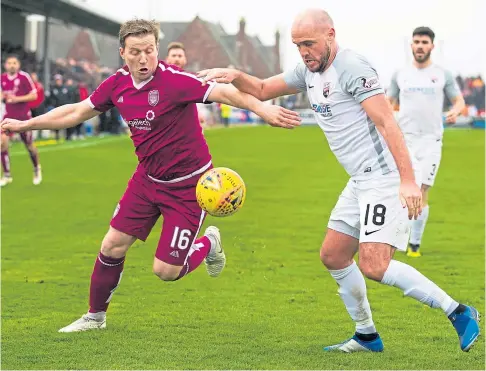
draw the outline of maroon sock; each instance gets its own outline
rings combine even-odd
[[[107,257],[100,252],[96,260],[91,278],[90,291],[90,297],[89,302],[90,306],[89,313],[106,312],[114,291],[118,286],[122,276],[125,257],[117,258]]]
[[[201,264],[208,254],[211,247],[211,243],[208,237],[204,236],[195,240],[195,241],[189,253],[190,254],[187,259],[179,275],[176,280],[180,279],[194,270]]]
[[[36,152],[32,151],[29,150],[30,157],[33,165],[34,166],[34,170],[37,170],[39,163],[38,158],[38,154]]]
[[[6,177],[10,177],[10,165],[9,154],[8,150],[4,151],[1,151],[1,160],[3,171],[3,175]]]

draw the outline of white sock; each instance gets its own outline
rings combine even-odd
[[[367,297],[367,293],[366,284],[363,276],[356,263],[354,260],[351,265],[343,269],[337,270],[328,270],[337,283],[339,287],[338,291],[341,298],[342,299],[349,314],[356,325],[356,332],[364,334],[371,334],[376,332],[376,329],[372,319],[371,309]]]
[[[423,303],[428,305],[433,308],[441,308],[448,317],[459,304],[455,301],[433,282],[427,278],[414,268],[401,262],[392,259],[385,273],[381,283],[399,288],[403,291],[406,296],[410,296]]]
[[[88,312],[86,315],[90,318],[97,321],[103,321],[106,317],[106,312],[98,312],[94,313]]]
[[[420,245],[421,241],[425,228],[426,223],[429,215],[429,204],[422,209],[422,213],[418,218],[417,220],[412,220],[411,233],[410,238],[410,242],[411,244]]]

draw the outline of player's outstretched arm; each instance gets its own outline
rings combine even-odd
[[[262,101],[264,101],[278,97],[288,95],[299,93],[299,90],[288,86],[284,79],[284,75],[282,73],[263,80],[235,69],[221,68],[216,68],[212,69],[203,70],[197,73],[197,76],[203,79],[203,85],[210,81],[214,81],[219,83],[232,84],[239,90],[255,97]]]
[[[72,127],[91,118],[100,114],[101,113],[91,108],[88,102],[86,100],[75,104],[69,104],[61,106],[52,110],[47,113],[25,121],[20,121],[12,119],[4,119],[1,124],[1,128],[2,132],[22,132],[31,130],[54,129],[62,129]]]
[[[210,92],[207,100],[233,106],[238,108],[250,110],[255,113],[267,122],[271,126],[281,127],[290,129],[300,125],[301,120],[298,113],[276,105],[268,105],[263,103],[252,95],[243,92],[231,85],[217,84]]]
[[[378,94],[368,98],[361,102],[361,105],[382,135],[396,163],[401,179],[400,196],[402,200],[402,204],[407,206],[409,211],[409,218],[416,218],[421,214],[422,206],[422,197],[420,189],[416,183],[411,158],[409,153],[402,133],[394,117],[388,102],[383,94]]]

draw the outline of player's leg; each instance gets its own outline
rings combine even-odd
[[[194,270],[205,260],[208,274],[213,277],[218,276],[224,268],[226,259],[222,246],[219,230],[215,227],[208,227],[202,237],[196,238],[204,221],[206,214],[199,206],[197,202],[195,188],[199,177],[193,177],[181,182],[165,184],[155,183],[158,189],[157,199],[161,206],[161,211],[164,217],[162,232],[154,259],[154,273],[163,280],[169,281],[180,279]]]
[[[373,321],[369,301],[368,303],[366,284],[363,276],[353,258],[358,249],[359,227],[359,206],[355,190],[355,184],[351,179],[341,195],[331,214],[327,232],[320,253],[321,260],[337,283],[339,294],[350,316],[355,323],[355,335],[342,343],[324,348],[327,351],[355,352],[362,351],[383,351],[383,344],[377,332]]]
[[[132,244],[138,239],[145,241],[160,215],[158,207],[152,203],[145,193],[149,184],[140,173],[136,172],[131,179],[125,192],[115,210],[109,229],[102,242],[101,250],[96,258],[91,278],[89,308],[88,313],[70,325],[58,331],[61,332],[75,332],[102,328],[106,327],[106,313],[113,294],[121,280],[126,253]]]
[[[431,139],[423,140],[420,148],[420,162],[422,185],[421,184],[423,205],[422,213],[416,220],[412,220],[411,227],[411,231],[407,255],[411,257],[421,257],[420,247],[426,224],[429,216],[430,208],[428,201],[428,197],[429,189],[433,186],[437,175],[441,160],[442,144],[442,140]]]
[[[3,132],[1,135],[1,160],[3,173],[0,179],[0,186],[4,186],[12,182],[12,178],[10,170],[9,146],[9,136]]]
[[[368,278],[387,285],[396,287],[403,291],[404,295],[411,297],[433,308],[440,308],[446,315],[452,323],[458,334],[460,342],[460,346],[463,351],[468,351],[477,339],[479,335],[479,312],[473,307],[460,304],[453,299],[443,290],[433,282],[414,268],[404,263],[392,259],[395,248],[387,244],[381,243],[361,243],[359,249],[359,266],[364,275]]]
[[[208,273],[214,277],[219,275],[224,267],[225,261],[219,230],[215,227],[208,227],[203,236],[196,238],[205,218],[205,213],[201,210],[200,215],[197,219],[180,213],[165,211],[161,237],[155,254],[153,270],[156,275],[161,279],[165,281],[172,281],[180,279],[193,271],[205,260],[210,256],[222,255],[223,259],[219,262],[220,266],[216,269],[210,269],[211,265],[208,266]]]
[[[416,220],[411,220],[411,230],[409,243],[409,247],[407,250],[407,256],[412,257],[419,257],[422,255],[420,249],[422,238],[429,215],[430,208],[428,202],[429,192],[430,186],[423,183],[421,187],[422,195],[422,212]]]
[[[370,279],[401,289],[405,294],[433,308],[441,308],[451,321],[459,336],[461,348],[467,352],[479,335],[479,314],[475,308],[460,304],[454,300],[443,290],[413,267],[393,259],[395,249],[405,251],[407,245],[409,225],[408,214],[407,210],[403,208],[398,197],[399,183],[399,176],[389,176],[374,182],[370,181],[359,190],[360,196],[360,207],[362,212],[359,254],[359,266],[364,275]]]
[[[20,134],[22,141],[26,147],[29,153],[33,166],[34,175],[33,178],[33,184],[36,185],[40,184],[42,181],[42,175],[40,163],[39,161],[38,150],[35,145],[33,139],[33,131],[28,131]]]

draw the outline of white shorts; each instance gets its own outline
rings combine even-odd
[[[422,175],[421,179],[421,184],[429,186],[433,186],[437,174],[441,159],[442,149],[442,139],[432,138],[406,137],[407,146],[415,163]]]
[[[400,177],[398,171],[394,171],[379,177],[366,180],[357,181],[350,179],[332,211],[328,225],[329,228],[356,238],[360,243],[369,242],[385,243],[405,252],[407,248],[410,230],[410,223],[407,208],[403,208],[399,196]]]

